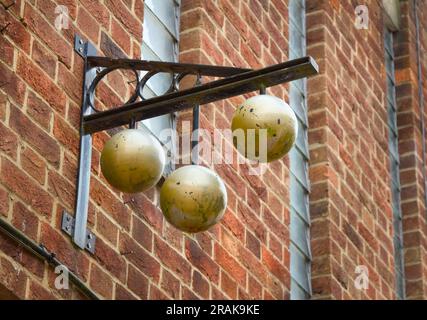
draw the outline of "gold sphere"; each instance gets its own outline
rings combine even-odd
[[[276,97],[268,95],[258,95],[248,99],[235,110],[232,121],[232,130],[234,134],[234,145],[243,156],[251,160],[262,162],[270,162],[281,158],[287,154],[293,146],[297,137],[298,129],[297,119],[293,111],[286,102]],[[239,139],[239,131],[244,134]],[[260,129],[265,129],[264,133],[260,133]],[[265,141],[263,137],[267,137]]]
[[[133,129],[126,129],[114,135],[111,139],[107,141],[103,149],[100,160],[102,172],[106,179],[112,186],[125,193],[135,193],[144,191],[156,185],[162,176],[165,164],[165,154],[163,149],[159,142],[150,134],[141,130]]]
[[[217,223],[222,217],[225,211],[227,204],[227,193],[223,182],[217,174],[205,167],[194,165],[188,165],[180,168],[176,170],[167,178],[162,187],[160,193],[160,203],[161,209],[167,221],[180,230],[189,233],[194,233],[204,231]]]

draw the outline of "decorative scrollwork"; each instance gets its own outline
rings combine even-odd
[[[140,74],[143,70],[124,68],[120,65],[101,68],[97,67],[97,74],[87,91],[87,100],[90,108],[97,113],[102,111],[95,108],[95,103],[96,89],[100,82],[110,73],[117,70],[130,70],[134,72],[136,85],[132,94],[130,97],[122,106],[136,102],[138,98],[142,101],[147,100],[143,95],[143,89],[147,84],[150,79],[158,74],[164,73],[171,74],[172,78],[171,83],[168,89],[164,94],[167,94],[178,91],[180,82],[187,76],[194,74],[190,72],[175,73],[162,71],[147,71],[141,78]],[[200,80],[201,76],[197,73],[197,80],[195,84],[196,85],[200,84]],[[117,107],[122,107],[120,106],[114,106]]]

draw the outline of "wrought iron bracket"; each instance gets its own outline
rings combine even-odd
[[[61,227],[62,231],[63,231],[70,236],[73,237],[74,233],[75,225],[75,221],[74,217],[64,210],[63,212],[62,219]],[[96,237],[94,233],[93,233],[88,229],[86,229],[86,240],[84,248],[86,250],[92,254],[96,253],[95,252]]]
[[[255,91],[265,92],[266,88],[310,76],[318,73],[318,66],[312,57],[305,57],[281,63],[257,70],[229,67],[194,64],[161,62],[129,59],[117,59],[97,56],[95,47],[89,42],[84,41],[80,36],[75,35],[75,50],[84,60],[84,76],[80,130],[80,150],[77,185],[76,210],[73,238],[75,243],[82,248],[86,248],[87,242],[87,217],[89,194],[92,142],[91,134],[123,125],[134,124],[139,121],[183,110],[192,108],[196,118],[193,124],[198,122],[198,116],[199,105],[205,104]],[[132,71],[135,75],[135,91],[124,104],[105,111],[97,110],[95,106],[95,93],[97,86],[109,73],[119,69]],[[160,73],[172,74],[170,88],[162,95],[147,99],[143,96],[143,90],[152,77]],[[198,80],[192,88],[179,91],[179,84],[187,75],[194,75]],[[199,79],[203,76],[216,77],[221,79],[202,84]]]

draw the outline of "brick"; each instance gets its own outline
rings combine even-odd
[[[221,275],[221,288],[227,296],[231,298],[232,299],[237,299],[237,285],[236,281],[235,281],[224,272],[222,270]]]
[[[138,17],[142,22],[144,15],[144,0],[135,0],[134,8],[134,12],[137,18]]]
[[[126,54],[112,41],[110,36],[108,36],[105,32],[101,31],[101,40],[100,47],[105,56],[107,56],[113,58],[126,58]]]
[[[149,284],[148,280],[144,275],[131,265],[129,265],[129,269],[127,281],[127,284],[130,290],[136,294],[140,299],[146,300],[148,295],[148,284]]]
[[[259,240],[253,235],[250,232],[246,231],[246,246],[256,257],[260,258],[261,249],[261,245]]]
[[[24,200],[28,204],[29,204],[38,212],[48,217],[52,215],[53,199],[32,180],[17,167],[7,159],[2,158],[1,164],[2,172],[0,179],[5,186]]]
[[[192,281],[192,290],[195,292],[204,299],[208,299],[209,297],[210,286],[208,281],[207,280],[201,273],[196,270],[193,270]]]
[[[20,202],[15,202],[13,209],[13,217],[12,219],[13,225],[23,232],[28,236],[33,239],[37,239],[38,229],[38,220],[36,215],[29,210]]]
[[[31,36],[24,26],[11,14],[5,11],[4,7],[0,7],[0,20],[5,22],[1,24],[4,26],[8,25],[8,27],[4,30],[4,34],[8,36],[17,46],[21,48],[24,52],[29,53],[30,49],[31,40]]]
[[[50,122],[52,117],[52,111],[49,106],[33,92],[29,91],[28,95],[27,104],[27,113],[39,124],[45,129],[49,130],[50,126]]]
[[[214,283],[218,283],[219,277],[219,268],[217,264],[196,244],[196,242],[187,239],[185,244],[186,250],[186,256],[189,260],[193,266],[194,266],[198,269],[205,275]]]
[[[257,218],[255,214],[251,212],[249,208],[242,203],[239,203],[238,208],[239,213],[238,217],[246,224],[246,226],[252,230],[260,241],[264,243],[265,243],[266,239],[266,229],[261,220]]]
[[[223,218],[221,223],[225,226],[238,238],[242,240],[243,240],[244,236],[244,229],[243,225],[237,217],[231,212],[227,210],[223,217]]]
[[[32,55],[32,60],[37,63],[37,65],[47,73],[50,77],[50,78],[55,79],[56,69],[56,61],[55,57],[48,52],[48,50],[43,47],[40,42],[36,41],[35,40],[33,44]]]
[[[202,33],[200,37],[200,41],[201,41],[199,45],[208,55],[212,63],[213,63],[217,65],[222,65],[223,63],[223,56],[220,52],[219,48],[218,47],[206,33]]]
[[[117,225],[108,218],[103,213],[99,212],[97,214],[96,224],[97,222],[96,230],[103,236],[112,244],[115,246],[117,244],[118,236],[118,229]]]
[[[232,22],[234,26],[239,32],[241,36],[241,37],[246,38],[248,30],[247,26],[240,15],[239,15],[233,7],[232,3],[226,0],[220,0],[219,3],[222,10],[227,18]]]
[[[102,184],[96,179],[91,179],[91,198],[116,221],[124,228],[128,231],[130,228],[130,214],[125,205],[106,187]]]
[[[108,10],[106,6],[103,3],[95,1],[87,0],[84,0],[80,1],[87,10],[96,20],[98,22],[107,30],[109,30],[109,23],[110,19]]]
[[[72,208],[74,204],[75,198],[76,186],[71,184],[60,175],[55,172],[51,171],[48,175],[48,186],[49,190],[62,204],[68,208]]]
[[[9,209],[9,195],[7,191],[3,189],[0,188],[0,214],[6,217],[7,217]]]
[[[249,276],[248,286],[249,288],[249,293],[252,298],[257,299],[261,299],[262,295],[262,286],[256,279],[251,276]]]
[[[78,104],[80,103],[82,95],[82,91],[81,80],[76,78],[63,64],[59,64],[58,71],[58,84],[73,101]]]
[[[200,299],[193,291],[186,287],[183,287],[182,294],[182,300],[200,300]]]
[[[234,258],[225,250],[220,246],[217,243],[214,248],[215,252],[215,261],[226,271],[240,284],[245,288],[246,282],[246,277],[247,275],[245,269],[240,265],[238,261]]]
[[[0,151],[1,151],[7,155],[14,159],[16,159],[17,155],[18,143],[18,138],[15,133],[8,128],[2,123],[0,123],[0,135],[2,138],[0,141]]]
[[[121,285],[120,284],[116,284],[115,293],[115,300],[136,300],[135,296],[124,287]]]
[[[21,77],[38,93],[55,109],[59,112],[64,114],[65,106],[65,95],[42,70],[37,67],[27,58],[20,54],[18,58],[17,74]]]
[[[243,5],[241,10],[245,21],[248,25],[250,30],[253,30],[256,36],[264,45],[268,47],[269,45],[269,37],[267,32],[266,31],[265,27],[260,19],[263,15],[257,15],[256,13],[252,12],[253,7],[252,5],[248,7],[244,5]],[[226,33],[227,31],[227,22],[226,24]]]
[[[188,264],[184,257],[180,255],[177,251],[170,247],[165,241],[160,238],[156,236],[154,243],[154,251],[159,260],[160,258],[164,264],[176,274],[185,282],[183,283],[189,283],[191,279],[191,268]]]
[[[100,30],[98,23],[83,7],[79,7],[78,11],[77,22],[78,27],[82,30],[85,30],[86,35],[95,43],[98,43],[99,35],[99,28]]]
[[[169,272],[164,269],[162,271],[161,284],[161,288],[174,299],[179,299],[180,295],[180,290],[181,284],[180,286],[180,281]]]
[[[54,22],[57,16],[55,11],[56,7],[56,5],[53,1],[49,0],[41,0],[37,2],[37,9],[39,9],[46,17],[48,21],[52,24],[54,24]],[[77,1],[75,0],[61,0],[59,4],[66,6],[68,10],[69,17],[72,21],[76,19],[77,7]]]
[[[31,281],[30,284],[29,289],[29,293],[28,298],[32,300],[56,300],[56,298],[53,294],[53,293],[48,290],[40,284],[34,281]]]
[[[119,252],[112,248],[103,241],[101,239],[97,239],[95,250],[95,255],[97,259],[101,266],[102,266],[123,283],[126,281],[126,264],[125,259],[121,256]]]
[[[131,238],[123,232],[120,236],[120,243],[119,245],[121,254],[125,256],[127,260],[131,262],[148,277],[152,279],[156,284],[159,280],[160,276],[160,266],[159,262],[152,257],[148,252],[141,247]]]
[[[131,33],[136,39],[140,39],[142,36],[142,25],[140,21],[134,17],[130,11],[126,8],[120,0],[107,0],[106,3],[110,10],[123,25],[127,31]]]
[[[0,119],[1,121],[5,121],[6,119],[6,114],[8,103],[8,98],[6,94],[0,92]]]
[[[0,56],[2,57],[2,61],[8,65],[11,66],[13,65],[14,55],[14,48],[12,44],[4,37],[1,37],[0,40]]]
[[[150,287],[149,292],[150,292],[149,296],[149,300],[169,300],[169,297],[158,288],[152,284],[150,284]]]
[[[60,117],[56,115],[54,118],[53,133],[57,141],[59,141],[64,147],[72,152],[76,156],[78,156],[79,142],[79,138],[78,131],[70,126],[67,122]]]
[[[112,22],[111,27],[112,37],[127,54],[129,54],[130,53],[131,41],[130,37],[126,31],[122,28],[120,24],[113,19]]]
[[[2,79],[0,83],[1,85],[1,89],[11,98],[21,105],[23,104],[25,95],[25,85],[23,81],[17,77],[16,73],[12,72],[4,63],[0,63],[0,78]]]
[[[132,237],[142,246],[149,251],[152,251],[153,245],[153,233],[147,225],[145,224],[139,219],[134,216],[133,219]]]
[[[18,271],[23,274],[27,271],[32,273],[38,277],[42,279],[44,272],[44,261],[28,252],[24,247],[20,246],[14,241],[9,238],[5,235],[0,235],[0,239],[2,244],[1,247],[2,252],[8,256],[13,259],[13,265],[14,271],[9,273],[9,275],[12,275]],[[1,276],[1,269],[0,274]]]
[[[285,285],[289,285],[290,277],[289,271],[276,259],[274,257],[267,249],[263,248],[262,253],[262,261],[266,266],[274,275],[278,279]]]
[[[215,287],[212,287],[211,299],[214,300],[226,300],[227,298],[225,294],[220,290]]]
[[[209,233],[199,233],[195,235],[195,238],[200,247],[210,256],[213,256],[213,247],[214,241]]]
[[[51,226],[42,222],[40,232],[40,242],[44,244],[49,251],[55,253],[58,259],[72,271],[81,278],[85,281],[89,276],[89,260],[82,251],[76,251],[72,244],[64,238],[62,232],[60,235],[60,230],[52,228]]]
[[[58,56],[59,60],[65,64],[70,68],[71,64],[72,46],[63,39],[52,26],[47,23],[40,14],[35,11],[29,4],[25,5],[24,20],[25,22],[31,30],[33,32]]]
[[[8,260],[7,261],[4,257],[0,257],[0,274],[2,281],[2,285],[12,292],[16,296],[21,299],[25,299],[25,293],[28,277],[24,271],[20,267],[13,264]]]
[[[107,299],[112,299],[113,283],[111,277],[95,264],[92,264],[91,267],[90,280],[89,284],[92,289],[103,297]]]
[[[29,148],[21,148],[21,163],[24,171],[28,173],[36,180],[43,186],[45,182],[46,172],[46,165],[42,158]]]
[[[262,263],[249,251],[243,248],[239,248],[237,257],[244,267],[250,272],[257,277],[258,280],[262,283],[266,283],[267,279],[267,274],[266,269],[263,263]]]
[[[155,207],[147,197],[147,196],[141,193],[139,194],[125,195],[124,198],[125,203],[129,205],[132,210],[139,216],[143,218],[152,227],[157,231],[161,231],[163,226],[163,217],[159,209]]]

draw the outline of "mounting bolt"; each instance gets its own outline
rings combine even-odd
[[[87,236],[90,241],[93,237],[92,234],[88,234],[88,236]]]

